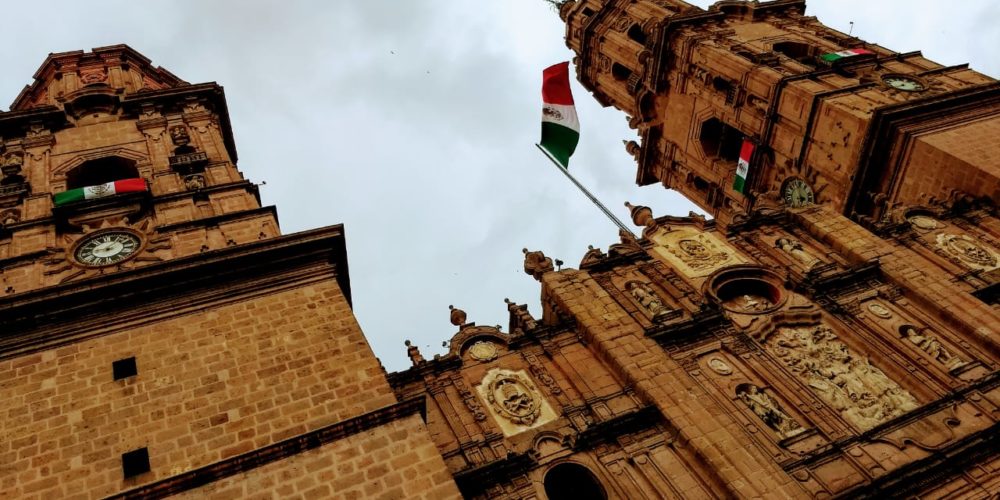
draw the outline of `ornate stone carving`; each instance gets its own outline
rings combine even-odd
[[[8,226],[16,223],[20,221],[20,210],[17,208],[8,208],[0,210],[0,226]]]
[[[926,328],[922,331],[914,326],[910,325],[905,325],[900,328],[900,332],[903,337],[918,348],[928,354],[936,361],[943,365],[949,371],[954,371],[966,366],[969,362],[952,353],[945,347],[941,343],[938,338],[926,332]]]
[[[907,218],[907,221],[914,227],[920,230],[928,231],[939,228],[940,224],[934,219],[925,215],[914,215]]]
[[[775,399],[753,384],[741,384],[736,390],[737,397],[766,424],[783,438],[792,437],[801,433],[805,430],[799,423],[782,410],[781,406]]]
[[[174,145],[178,147],[188,146],[190,142],[190,137],[187,128],[181,124],[170,128],[169,131],[171,139]]]
[[[505,370],[499,370],[486,378],[482,385],[485,397],[497,415],[517,425],[531,426],[541,414],[541,401],[537,390],[527,378],[519,373]]]
[[[840,413],[843,418],[863,430],[868,429],[918,407],[918,401],[867,360],[855,356],[828,326],[820,325],[804,327],[779,327],[766,341],[767,348],[820,397]]]
[[[186,190],[192,191],[196,191],[205,188],[206,183],[204,175],[200,174],[192,174],[184,177],[184,185]]]
[[[708,367],[720,375],[727,376],[732,374],[733,370],[722,358],[718,357],[711,357],[707,363]]]
[[[485,420],[487,416],[484,410],[468,387],[462,379],[456,376],[452,381],[464,403],[473,415],[474,419],[477,421],[481,421]]]
[[[655,320],[664,317],[670,313],[671,309],[664,305],[655,292],[647,284],[636,281],[630,281],[625,284],[626,289],[632,296],[649,314]]]
[[[495,343],[487,341],[476,341],[468,350],[468,352],[472,358],[481,361],[490,361],[496,359],[500,353]]]
[[[100,83],[106,81],[107,75],[102,67],[101,68],[93,69],[87,71],[81,72],[80,79],[83,84],[87,84]]]
[[[673,231],[659,232],[651,237],[658,245],[655,251],[662,256],[680,272],[689,277],[700,277],[707,276],[718,269],[725,266],[742,263],[747,263],[745,259],[738,255],[714,234],[698,231],[694,229],[682,229]]]
[[[552,259],[547,257],[540,251],[530,251],[526,248],[522,250],[525,255],[524,264],[524,269],[525,273],[533,276],[536,280],[540,280],[543,274],[554,270]]]
[[[871,313],[880,318],[885,319],[891,319],[893,315],[889,309],[879,302],[875,301],[868,304],[867,308]]]
[[[553,378],[545,368],[536,355],[529,353],[525,353],[524,357],[528,361],[531,372],[540,382],[548,388],[550,393],[557,395],[562,393],[561,389]]]
[[[804,265],[807,270],[822,262],[820,259],[812,255],[804,249],[802,243],[796,240],[789,238],[778,238],[775,242],[775,247],[779,249]]]
[[[991,249],[984,246],[977,240],[967,235],[945,234],[938,234],[936,239],[938,248],[957,259],[971,269],[989,271],[999,268],[997,254]]]
[[[756,313],[765,312],[773,307],[774,303],[769,299],[760,295],[748,294],[744,294],[725,301],[722,305],[727,309],[735,312]]]

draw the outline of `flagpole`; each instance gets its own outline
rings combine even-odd
[[[568,172],[568,168],[563,167],[556,159],[551,156],[548,151],[539,144],[535,144],[538,149],[548,158],[557,169],[561,172],[597,207],[621,230],[632,236],[633,238],[638,239],[636,235],[601,202],[591,193],[573,176]]]

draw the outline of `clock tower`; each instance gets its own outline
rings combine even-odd
[[[51,54],[0,121],[0,402],[0,498],[157,498],[174,495],[237,497],[259,494],[275,496],[373,495],[438,498],[456,496],[457,490],[421,421],[423,400],[397,400],[352,313],[344,231],[339,225],[282,236],[274,207],[261,207],[257,186],[241,175],[222,87],[214,83],[189,84],[125,45]]]
[[[679,0],[583,0],[563,2],[560,13],[567,25],[566,42],[575,52],[579,79],[601,103],[622,109],[642,139],[627,146],[638,162],[637,184],[660,183],[685,195],[724,225],[740,220],[768,199],[794,206],[821,203],[849,217],[878,220],[898,204],[930,204],[957,198],[999,198],[1000,170],[994,160],[1000,156],[1000,83],[963,65],[945,66],[925,58],[919,51],[901,53],[829,28],[806,14],[804,0],[779,0],[768,2],[719,1],[706,11]]]

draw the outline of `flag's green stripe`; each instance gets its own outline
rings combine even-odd
[[[827,62],[832,62],[840,59],[844,57],[835,53],[830,53],[832,54],[826,54],[822,56],[821,55],[821,59]]]
[[[83,200],[85,199],[84,188],[78,188],[54,194],[54,202],[56,206],[62,205],[68,203]]]
[[[740,193],[744,193],[744,189],[745,179],[741,177],[737,176],[736,176],[733,187],[734,190]]]
[[[542,133],[541,146],[545,148],[551,155],[565,167],[568,167],[569,158],[575,150],[579,140],[579,133],[567,127],[550,122],[542,122]]]

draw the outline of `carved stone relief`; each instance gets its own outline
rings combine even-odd
[[[794,327],[780,327],[766,340],[765,346],[821,398],[840,413],[843,418],[864,431],[916,408],[919,404],[915,398],[868,361],[857,356],[825,325]]]
[[[543,424],[556,418],[555,413],[524,370],[517,371],[494,369],[489,371],[477,389],[480,395],[488,404],[489,409],[496,418],[498,424],[506,435],[512,435]]]
[[[625,288],[630,294],[646,311],[654,320],[664,317],[673,311],[664,304],[654,291],[648,284],[637,281],[630,281],[625,284]]]
[[[499,351],[495,343],[487,341],[478,341],[469,348],[468,352],[473,359],[480,361],[490,361],[495,359],[498,357]]]
[[[660,231],[651,238],[658,245],[656,251],[680,272],[689,277],[702,277],[707,276],[721,267],[748,262],[726,243],[713,233],[703,232],[692,229],[683,229],[672,231]]]
[[[774,306],[774,302],[767,298],[756,294],[743,294],[724,301],[723,306],[728,310],[736,312],[751,313],[757,313],[764,312],[770,309]]]
[[[792,437],[802,433],[805,429],[782,409],[780,404],[771,396],[754,384],[741,384],[736,391],[737,397],[769,427],[784,438]]]
[[[926,328],[920,329],[912,325],[905,325],[900,328],[900,332],[903,337],[915,346],[929,355],[933,359],[942,365],[949,371],[954,371],[966,366],[969,362],[954,354],[944,346],[938,338],[931,334],[927,333]]]
[[[775,242],[775,247],[801,263],[802,263],[807,270],[822,262],[820,259],[814,256],[805,250],[802,243],[794,239],[784,238],[778,238]]]
[[[190,174],[192,175],[185,176],[183,180],[185,188],[190,191],[196,191],[205,187],[206,183],[204,175],[200,174]]]
[[[927,231],[939,228],[941,226],[934,218],[924,215],[914,215],[907,218],[908,222],[915,228],[919,230]]]
[[[881,303],[876,301],[868,302],[867,308],[871,313],[880,318],[885,319],[891,319],[893,316],[890,310]]]
[[[991,271],[1000,267],[998,255],[992,249],[988,248],[974,238],[967,235],[947,234],[937,234],[936,241],[937,247],[948,255],[958,260],[967,267],[976,270]]]
[[[722,358],[718,357],[713,357],[708,360],[707,364],[712,370],[721,375],[726,376],[733,374],[733,369]]]

